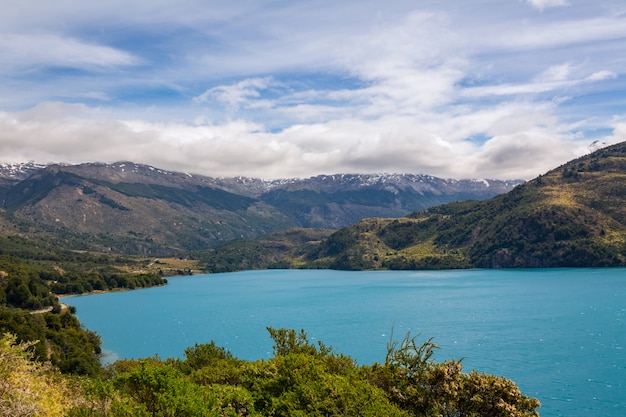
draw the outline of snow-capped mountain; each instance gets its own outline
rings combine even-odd
[[[453,201],[472,199],[485,199],[510,190],[522,181],[454,180],[414,174],[350,174],[322,175],[305,179],[267,180],[241,177],[229,178],[216,178],[172,171],[130,162],[109,163],[89,163],[76,165],[0,164],[0,196],[6,220],[29,225],[31,231],[40,228],[77,239],[85,245],[130,253],[170,253],[212,246],[236,238],[255,236],[292,227],[337,229],[369,217],[399,217],[414,211]]]

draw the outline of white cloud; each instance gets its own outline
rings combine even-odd
[[[260,91],[268,89],[270,87],[279,85],[270,77],[256,78],[246,79],[230,85],[221,85],[209,89],[200,95],[194,98],[195,103],[200,103],[207,102],[211,100],[215,100],[225,105],[232,111],[237,110],[241,107],[254,107],[254,102],[257,102],[261,95]]]
[[[546,8],[555,7],[559,7],[568,5],[570,3],[566,0],[526,0],[529,4],[536,8],[536,9],[543,10]]]
[[[528,94],[536,94],[551,91],[566,86],[571,85],[571,82],[554,82],[550,83],[539,83],[517,84],[507,84],[469,88],[462,92],[462,96],[469,97],[496,96],[508,96]]]
[[[595,72],[586,78],[586,81],[592,82],[597,81],[602,81],[610,79],[614,79],[618,77],[618,76],[615,72],[606,70],[601,71]]]
[[[76,39],[55,34],[3,34],[0,38],[0,54],[5,67],[30,68],[37,68],[43,65],[48,66],[96,69],[123,66],[137,65],[141,60],[129,53],[110,47],[86,42]]]
[[[572,63],[565,63],[563,64],[555,65],[548,68],[536,77],[534,81],[543,82],[560,82],[569,80],[572,72]]]
[[[489,36],[489,32],[485,34],[485,46],[494,47],[501,49],[545,49],[570,46],[587,42],[607,41],[626,38],[626,19],[621,16],[610,16],[606,17],[593,17],[562,20],[551,22],[529,22],[522,25],[517,24],[513,27],[498,29],[498,36]]]
[[[28,5],[12,4],[0,18],[0,154],[4,158],[69,162],[130,160],[205,175],[298,176],[340,172],[417,172],[449,177],[529,178],[580,154],[599,132],[617,125],[611,117],[626,113],[624,99],[626,22],[620,1],[606,0],[600,4],[557,1],[415,2],[392,0],[386,3],[322,0],[314,2],[212,2],[210,8],[201,0],[141,2],[79,2],[71,0],[55,3],[27,0]]]
[[[611,124],[612,134],[600,137],[597,141],[600,146],[606,146],[626,141],[626,115],[614,118]]]
[[[617,74],[612,71],[604,70],[585,75],[579,74],[572,78],[573,69],[571,64],[567,63],[550,67],[526,83],[516,84],[509,84],[489,85],[477,87],[470,87],[465,89],[461,92],[461,96],[470,97],[497,96],[510,96],[536,94],[559,91],[579,85],[603,81],[617,78]]]
[[[581,144],[568,133],[570,127],[561,125],[549,107],[538,108],[531,103],[504,106],[479,114],[424,115],[422,119],[411,116],[387,116],[374,120],[350,118],[333,120],[324,123],[295,125],[276,133],[267,132],[262,125],[239,120],[216,124],[153,123],[140,120],[114,120],[106,110],[57,103],[49,103],[25,112],[0,114],[0,152],[7,161],[33,159],[44,162],[57,161],[73,163],[88,161],[112,162],[122,160],[131,160],[168,169],[214,176],[303,177],[325,173],[356,172],[415,172],[447,177],[530,178],[554,166],[555,161],[563,162],[579,155]],[[466,142],[466,136],[483,132],[490,139],[483,144]]]

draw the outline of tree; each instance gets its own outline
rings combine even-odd
[[[247,362],[233,357],[226,349],[217,346],[212,342],[187,348],[185,360],[153,358],[117,361],[100,375],[78,378],[63,375],[49,361],[39,362],[34,360],[34,342],[19,343],[16,335],[6,334],[0,339],[0,415],[9,417],[50,416],[86,417],[227,416],[271,416],[340,415],[347,416],[538,417],[539,401],[522,394],[516,384],[503,377],[475,372],[463,373],[460,359],[438,363],[432,359],[437,346],[430,339],[420,345],[409,332],[401,342],[390,339],[384,364],[358,367],[350,357],[336,354],[322,343],[312,345],[304,331],[267,328],[275,342],[275,355],[272,359]],[[74,320],[50,314],[41,320],[52,329],[62,330]]]
[[[221,417],[221,403],[215,392],[195,384],[187,378],[173,366],[167,364],[157,359],[146,359],[129,363],[127,370],[114,378],[114,385],[124,393],[130,396],[136,402],[143,405],[150,415],[154,417],[161,416],[193,417]]]
[[[408,332],[402,342],[390,341],[384,365],[376,364],[364,370],[365,376],[370,382],[384,390],[391,401],[416,416],[471,417],[497,417],[501,416],[520,417],[534,417],[539,415],[536,410],[540,405],[538,400],[522,394],[515,383],[503,377],[478,373],[474,371],[464,375],[460,359],[437,363],[431,358],[438,346],[432,342],[432,338],[420,345],[416,341]]]
[[[217,360],[232,359],[232,355],[229,351],[222,347],[217,346],[213,340],[209,344],[199,344],[197,343],[192,347],[185,349],[186,364],[195,370],[199,369],[211,363],[212,361]]]
[[[247,364],[242,376],[242,384],[255,398],[255,409],[263,415],[280,416],[371,416],[404,416],[408,415],[389,401],[382,390],[370,384],[353,369],[344,369],[342,373],[329,366],[326,358],[313,353],[292,352],[285,355],[276,356],[268,361],[258,361]]]
[[[24,280],[18,278],[14,278],[9,281],[6,289],[6,293],[7,305],[20,308],[26,308],[30,307],[28,303],[32,295],[28,286]]]
[[[65,415],[75,403],[76,395],[75,387],[71,386],[50,363],[45,363],[34,361],[32,348],[37,342],[30,342],[18,343],[15,335],[6,332],[0,339],[0,415],[7,417],[47,416],[52,417]]]
[[[299,333],[292,329],[285,329],[283,328],[277,329],[270,327],[266,327],[274,343],[273,350],[275,356],[285,356],[292,353],[301,353],[314,355],[318,353],[317,347],[309,342],[305,331],[302,328]],[[326,348],[320,341],[320,354],[324,355],[325,354],[330,353],[331,349]]]
[[[189,376],[194,383],[201,385],[211,385],[218,384],[237,385],[240,383],[243,361],[233,357],[231,353],[223,347],[219,347],[212,341],[207,344],[196,344],[192,347],[186,349],[185,354],[186,360],[177,362],[178,369]]]

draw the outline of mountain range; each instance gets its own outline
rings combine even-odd
[[[291,228],[338,229],[370,217],[390,218],[402,216],[414,211],[450,202],[470,199],[483,200],[508,191],[523,181],[463,180],[442,179],[426,175],[402,174],[358,175],[354,174],[323,175],[305,179],[266,180],[251,178],[216,178],[165,170],[132,162],[42,165],[32,162],[24,164],[0,164],[0,200],[2,204],[0,227],[4,233],[54,242],[68,248],[104,252],[158,256],[208,248],[236,239],[251,238]]]
[[[601,149],[556,168],[503,194],[485,200],[461,201],[418,210],[406,216],[393,219],[375,218],[364,219],[321,238],[305,231],[272,234],[261,239],[237,241],[204,252],[201,258],[205,271],[223,271],[254,268],[293,267],[345,269],[421,269],[474,268],[626,266],[626,142]]]

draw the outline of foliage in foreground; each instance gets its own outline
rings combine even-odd
[[[0,415],[7,417],[20,416],[64,416],[76,403],[72,388],[72,380],[63,376],[48,362],[38,362],[33,360],[33,353],[31,349],[34,343],[18,343],[16,336],[6,333],[0,340]]]
[[[385,363],[359,367],[350,357],[336,353],[322,343],[315,345],[309,342],[304,331],[268,328],[274,343],[274,356],[268,360],[246,361],[235,358],[227,350],[212,343],[197,345],[186,349],[184,359],[166,359],[153,358],[117,361],[106,369],[100,377],[83,377],[78,386],[76,377],[62,376],[50,365],[31,362],[29,344],[18,344],[14,336],[7,334],[0,341],[0,372],[5,383],[0,386],[0,400],[3,416],[67,415],[73,417],[100,416],[336,416],[502,416],[523,417],[538,416],[539,401],[522,394],[514,383],[504,378],[475,372],[463,373],[460,361],[435,362],[432,357],[436,345],[430,340],[420,345],[409,334],[400,342],[390,342]],[[31,408],[25,410],[22,404],[32,404]],[[72,396],[67,395],[68,388],[73,390]]]

